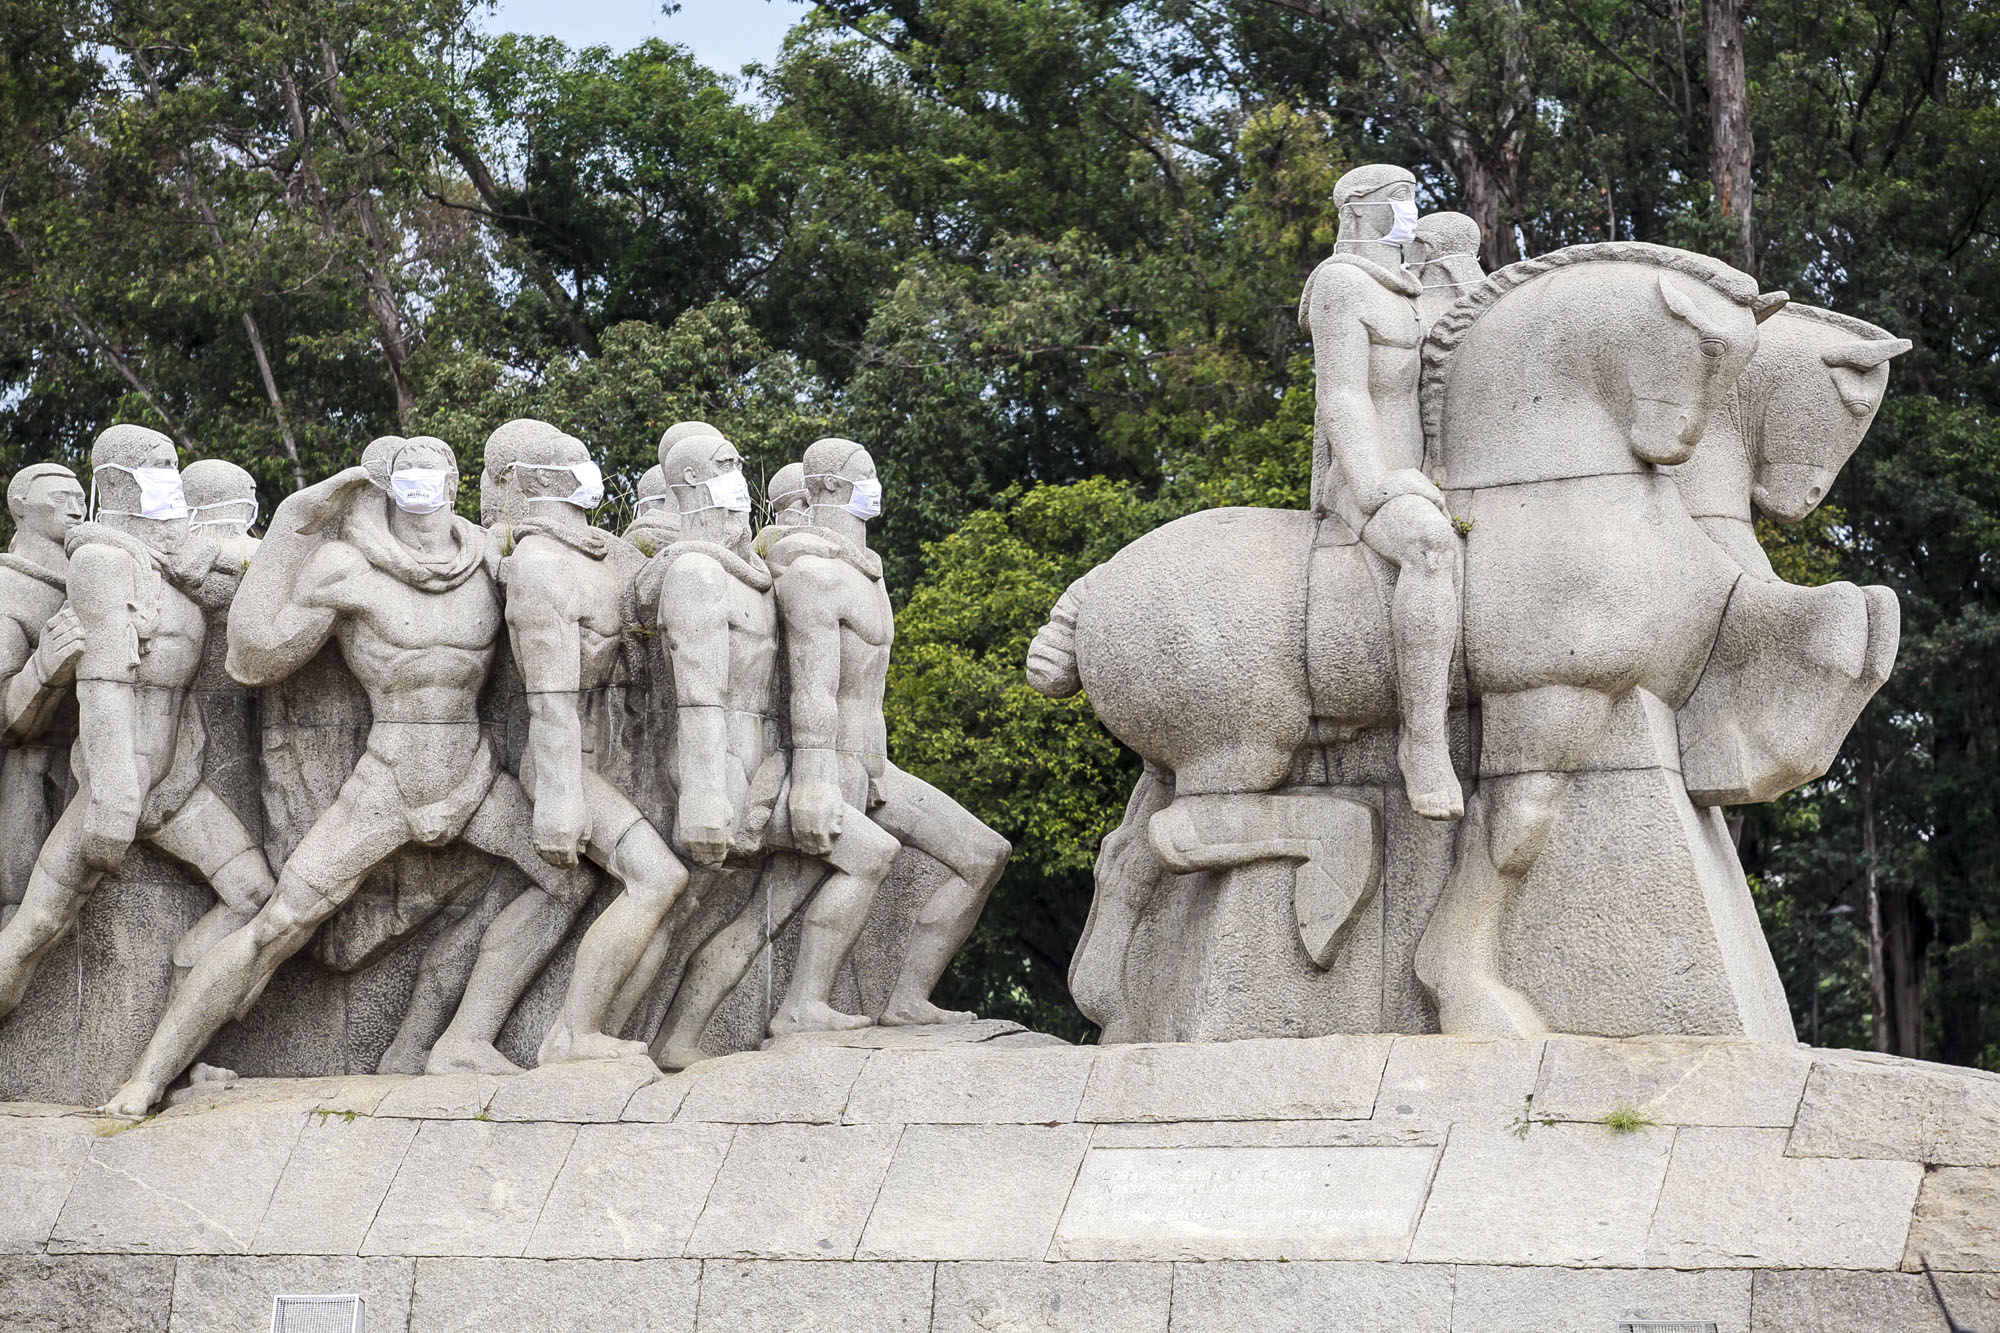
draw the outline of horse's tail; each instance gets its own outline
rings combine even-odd
[[[1035,690],[1051,698],[1066,698],[1077,694],[1082,688],[1076,652],[1076,624],[1091,575],[1087,574],[1071,584],[1052,608],[1048,620],[1032,641],[1026,658],[1026,672],[1029,683]]]

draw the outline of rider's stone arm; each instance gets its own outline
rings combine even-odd
[[[732,576],[710,557],[695,552],[676,559],[662,580],[657,620],[665,634],[676,695],[677,727],[674,775],[677,793],[677,835],[690,854],[705,864],[717,864],[726,856],[735,817],[726,776],[730,758],[726,709],[730,652],[730,628],[726,601]]]
[[[510,560],[505,614],[527,695],[529,730],[522,774],[532,777],[536,849],[566,865],[574,861],[587,824],[583,769],[583,729],[579,693],[581,686],[581,631],[567,586],[565,561],[519,552]]]
[[[368,503],[366,472],[352,468],[285,498],[272,518],[266,534],[229,607],[227,669],[233,679],[252,689],[282,681],[307,663],[328,640],[338,612],[315,596],[318,587],[340,574],[326,553],[339,548],[320,534],[357,495]]]
[[[112,545],[93,543],[80,547],[71,557],[68,585],[70,602],[83,628],[84,652],[76,670],[80,750],[89,797],[84,816],[83,852],[86,862],[101,869],[116,869],[137,833],[138,822],[150,784],[136,750],[140,710],[163,702],[141,699],[137,683],[141,652],[134,612],[140,572],[132,555]]]

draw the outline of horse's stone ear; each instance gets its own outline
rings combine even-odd
[[[1668,311],[1675,317],[1692,326],[1701,334],[1708,336],[1712,331],[1708,323],[1701,318],[1696,301],[1687,293],[1679,288],[1669,273],[1662,272],[1657,275],[1657,284]]]
[[[1760,294],[1753,298],[1750,304],[1756,322],[1760,324],[1785,307],[1791,301],[1788,292],[1780,290]]]
[[[1902,338],[1868,339],[1843,343],[1823,353],[1822,360],[1827,366],[1838,366],[1860,371],[1868,371],[1912,349],[1912,341]]]

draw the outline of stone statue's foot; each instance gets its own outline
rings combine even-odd
[[[100,1115],[136,1120],[145,1118],[153,1104],[159,1099],[160,1089],[151,1084],[138,1080],[133,1080],[121,1086],[108,1101],[97,1109]]]
[[[712,1058],[708,1053],[696,1048],[670,1047],[659,1058],[657,1062],[661,1069],[670,1072],[684,1070],[699,1062]]]
[[[537,1054],[538,1066],[590,1061],[607,1061],[649,1056],[648,1044],[642,1041],[619,1039],[600,1032],[570,1033],[559,1023],[542,1042]]]
[[[524,1074],[524,1070],[509,1060],[489,1043],[464,1041],[447,1038],[440,1040],[433,1048],[424,1066],[425,1074],[472,1073],[503,1076]]]
[[[1448,990],[1442,989],[1436,995],[1441,1030],[1445,1035],[1464,1036],[1529,1037],[1542,1035],[1546,1028],[1531,1002],[1519,992],[1491,978],[1469,977],[1456,982]]]
[[[880,1018],[882,1026],[913,1026],[970,1023],[978,1017],[977,1013],[942,1009],[926,999],[908,1003],[892,1003]]]
[[[804,1032],[841,1031],[857,1030],[874,1025],[874,1020],[868,1016],[843,1013],[822,1002],[815,1001],[781,1009],[772,1019],[769,1028],[770,1036],[777,1037]]]
[[[406,1045],[399,1037],[385,1052],[378,1064],[377,1073],[381,1075],[420,1075],[424,1073],[430,1056],[429,1048],[418,1048]]]
[[[1421,817],[1432,820],[1447,821],[1462,819],[1464,812],[1463,792],[1450,758],[1448,747],[1443,742],[1412,747],[1407,732],[1398,742],[1399,766],[1404,776],[1407,798],[1413,810]]]

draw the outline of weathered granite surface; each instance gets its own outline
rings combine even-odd
[[[1733,1040],[1364,1036],[1109,1048],[1040,1046],[995,1024],[991,1041],[953,1049],[796,1043],[660,1075],[640,1060],[553,1067],[522,1076],[356,1076],[195,1084],[162,1114],[135,1126],[48,1104],[0,1104],[0,1180],[12,1205],[0,1219],[0,1330],[199,1331],[260,1328],[276,1292],[360,1291],[372,1330],[932,1330],[936,1333],[1323,1333],[1604,1333],[1631,1316],[1711,1319],[1723,1333],[1843,1333],[1945,1329],[1919,1267],[1928,1258],[1961,1322],[2000,1324],[2000,1076],[1867,1055]]]

